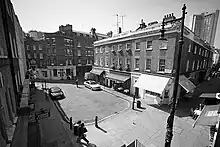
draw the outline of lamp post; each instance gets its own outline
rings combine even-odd
[[[177,93],[178,89],[179,77],[180,66],[181,60],[181,54],[183,43],[183,36],[184,26],[184,22],[186,11],[186,5],[184,4],[182,8],[182,16],[183,17],[172,20],[169,20],[165,22],[165,19],[163,19],[161,32],[161,36],[159,40],[164,41],[168,40],[165,37],[164,39],[164,34],[166,30],[164,28],[165,24],[168,23],[172,23],[177,21],[181,21],[181,29],[179,43],[179,47],[177,59],[176,66],[175,78],[174,83],[174,87],[172,103],[171,107],[170,114],[167,120],[167,125],[166,129],[167,129],[166,133],[165,142],[165,147],[169,147],[171,146],[171,142],[173,135],[173,128],[174,118],[176,106]]]

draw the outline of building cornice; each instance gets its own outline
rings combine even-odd
[[[157,26],[153,28],[149,28],[138,31],[132,32],[131,31],[119,34],[118,35],[118,36],[113,37],[101,40],[94,42],[94,47],[100,46],[102,45],[106,45],[114,43],[139,39],[152,36],[157,36],[161,34],[160,31],[160,24],[158,25],[157,23]],[[211,45],[207,44],[192,32],[189,28],[185,26],[184,29],[184,37],[185,37],[202,46],[207,49],[212,51],[213,49],[209,46]],[[165,30],[166,28],[166,34],[175,33],[180,33],[180,23],[174,23],[176,24],[172,24],[166,25]]]

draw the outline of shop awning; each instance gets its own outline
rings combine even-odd
[[[192,90],[196,87],[192,82],[183,75],[179,76],[179,84],[188,92]]]
[[[218,94],[214,93],[204,93],[199,96],[201,98],[216,98],[216,95]]]
[[[126,80],[130,79],[130,76],[122,75],[112,73],[108,73],[106,76],[106,78],[118,81],[123,82],[128,81]]]
[[[219,109],[220,105],[205,105],[201,113],[196,120],[193,125],[194,128],[196,126],[194,125],[208,126],[212,125],[216,125],[217,121],[218,123],[218,119]]]
[[[89,72],[97,75],[101,75],[104,71],[105,70],[97,69],[93,69]]]
[[[142,74],[134,85],[134,87],[136,87],[146,90],[160,94],[162,94],[162,93],[164,90],[166,86],[170,79],[171,78],[156,76],[152,75]]]

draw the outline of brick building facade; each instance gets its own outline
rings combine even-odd
[[[50,33],[44,33],[44,38],[40,40],[36,40],[30,37],[26,37],[25,44],[27,53],[26,54],[28,62],[29,67],[35,67],[37,72],[38,78],[43,79],[50,79],[59,80],[57,79],[79,78],[83,79],[85,73],[91,71],[94,58],[93,56],[94,54],[93,43],[96,39],[95,36],[90,33],[75,31],[72,30],[72,25],[68,25],[64,26],[61,25],[58,32]],[[97,34],[99,40],[107,37],[107,35],[102,35]],[[40,51],[39,46],[42,46]]]
[[[175,72],[178,49],[178,42],[180,35],[180,26],[178,23],[166,25],[166,30],[165,36],[168,41],[164,42],[158,40],[160,36],[160,23],[156,23],[132,32],[131,31],[118,34],[110,38],[94,42],[95,49],[94,62],[94,66],[91,72],[96,80],[105,85],[113,88],[124,92],[128,91],[133,95],[152,100],[153,103],[169,103],[170,98],[172,97],[173,85],[174,85],[173,81]],[[180,74],[180,83],[178,96],[181,97],[188,92],[192,91],[198,83],[205,79],[212,64],[212,59],[213,51],[211,47],[199,38],[194,35],[192,31],[185,27],[184,30],[184,43],[182,51]]]
[[[15,129],[14,123],[16,123],[18,113],[17,112],[19,105],[21,93],[21,88],[23,83],[24,77],[26,71],[25,62],[23,41],[22,30],[17,17],[14,11],[11,1],[7,0],[1,0],[0,3],[0,147],[4,147],[12,141],[13,136]]]

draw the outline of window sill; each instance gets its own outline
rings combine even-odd
[[[165,71],[159,71],[156,73],[165,74]]]
[[[150,50],[149,51],[154,49],[152,48],[146,48],[146,50]]]
[[[134,71],[139,71],[141,69],[139,68],[135,68]]]
[[[168,48],[158,48],[161,50],[168,50]]]
[[[135,49],[135,51],[140,51],[142,49]]]
[[[146,72],[150,72],[152,71],[148,69],[146,70],[144,71]]]

